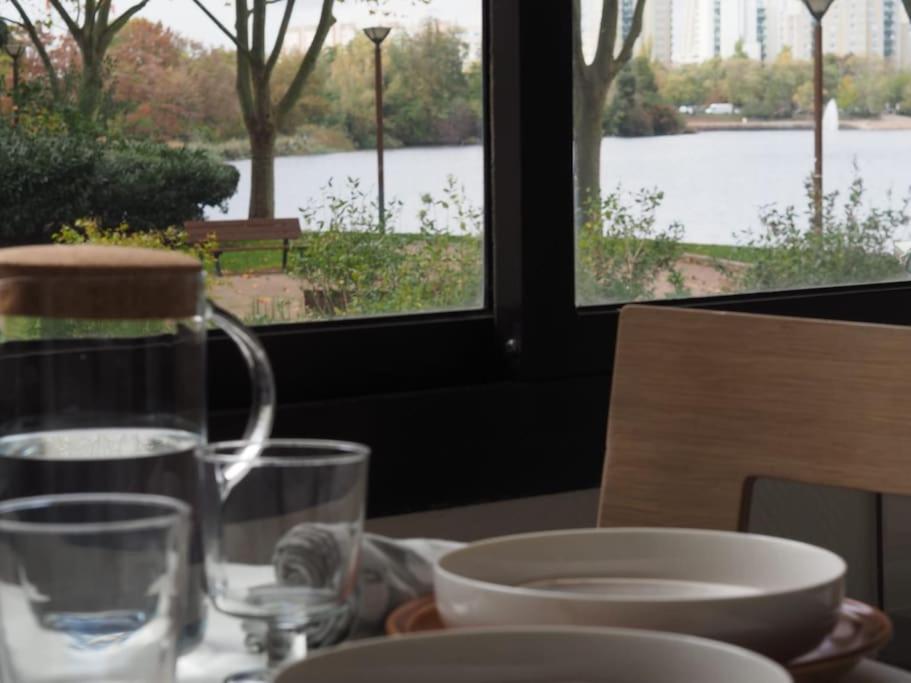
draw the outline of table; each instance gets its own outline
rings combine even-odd
[[[867,660],[863,662],[853,671],[837,683],[911,683],[911,672],[908,672],[876,662]]]
[[[262,667],[265,658],[246,653],[243,646],[243,634],[239,621],[221,614],[210,609],[206,640],[194,650],[178,662],[178,683],[221,683],[228,674]],[[864,661],[852,672],[840,680],[839,683],[911,683],[911,673],[873,661]]]

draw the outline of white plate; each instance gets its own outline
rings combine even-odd
[[[525,534],[481,541],[442,556],[435,569],[434,582],[438,609],[446,626],[575,625],[630,627],[699,635],[738,644],[785,662],[814,648],[832,628],[843,597],[844,562],[837,555],[811,545],[767,536],[706,530],[617,528],[574,530]]]
[[[483,629],[415,636],[403,636],[363,641],[320,652],[283,670],[275,683],[707,683],[792,683],[789,674],[777,664],[751,652],[719,642],[679,635],[617,629],[529,627],[503,630]]]

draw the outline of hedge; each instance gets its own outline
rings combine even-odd
[[[63,134],[29,135],[0,127],[0,245],[48,242],[59,228],[83,218],[95,219],[101,226],[115,226],[125,223],[135,230],[162,229],[202,217],[205,207],[222,206],[236,191],[239,175],[236,169],[220,162],[204,152],[144,142],[108,142],[89,137]]]

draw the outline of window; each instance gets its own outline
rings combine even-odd
[[[814,177],[814,83],[811,41],[800,51],[793,50],[785,27],[793,26],[797,36],[812,37],[814,20],[801,2],[768,4],[762,30],[759,16],[745,12],[750,3],[676,2],[653,0],[638,3],[639,19],[628,32],[611,31],[610,2],[581,0],[575,53],[577,300],[582,305],[905,280],[911,245],[909,190],[897,150],[911,144],[911,131],[904,118],[893,115],[903,107],[899,85],[911,77],[911,64],[882,58],[874,22],[870,49],[857,52],[856,41],[862,27],[839,33],[836,13],[864,9],[873,22],[885,20],[877,3],[842,0],[823,21],[823,33],[829,33],[824,75],[823,160],[819,204]],[[720,51],[706,40],[707,24],[721,36]]]
[[[0,223],[19,226],[1,238],[6,243],[43,241],[143,243],[190,250],[207,262],[210,297],[253,325],[482,307],[484,302],[484,125],[481,0],[357,2],[253,2],[244,35],[237,32],[234,3],[197,0],[175,3],[118,3],[114,16],[87,21],[84,2],[61,7],[25,0],[9,11],[10,48],[1,63],[0,130],[16,163],[33,168],[50,148],[73,150],[54,163],[53,174],[77,173],[86,178],[60,201],[55,183],[31,185],[14,163],[7,168],[12,196]],[[75,38],[106,30],[114,38],[106,50]],[[103,62],[91,83],[81,75],[97,59]],[[251,224],[248,219],[282,219],[281,223]],[[144,161],[153,168],[144,174],[132,169]],[[75,167],[85,155],[92,159],[88,169]],[[266,43],[261,57],[254,54],[257,40]],[[127,164],[120,174],[105,165]],[[181,203],[159,201],[176,194]],[[244,87],[234,85],[239,69]],[[112,193],[95,185],[113,184]],[[28,207],[20,197],[33,194]]]
[[[370,511],[372,516],[597,487],[602,459],[619,303],[577,307],[573,106],[573,2],[533,3],[520,0],[488,0],[483,3],[482,44],[486,145],[481,149],[485,222],[485,294],[478,308],[264,325],[256,327],[275,369],[280,404],[275,434],[356,439],[373,447]],[[898,281],[858,286],[830,286],[661,300],[661,304],[910,324],[909,284]],[[213,332],[210,343],[210,434],[213,439],[238,436],[249,399],[233,344]],[[0,65],[8,75],[9,58]],[[655,138],[662,143],[684,138]],[[807,161],[795,173],[802,178]]]

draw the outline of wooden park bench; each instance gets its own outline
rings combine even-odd
[[[282,273],[287,269],[288,254],[290,249],[290,241],[299,237],[301,233],[298,219],[294,218],[271,219],[224,220],[210,221],[189,221],[184,224],[190,245],[203,243],[214,237],[218,245],[214,251],[216,275],[222,275],[220,258],[223,252],[240,251],[256,251],[270,249],[274,247],[245,244],[239,246],[235,243],[261,241],[281,241],[282,255]]]

